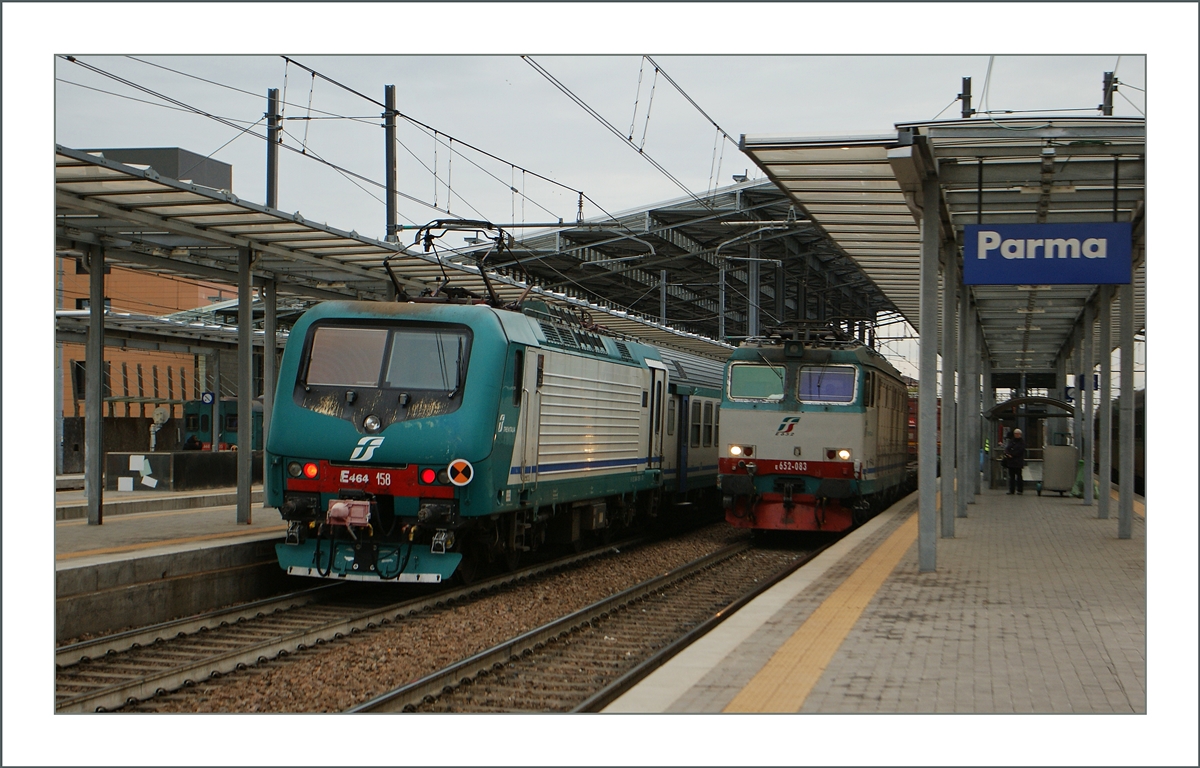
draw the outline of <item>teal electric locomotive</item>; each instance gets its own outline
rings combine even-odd
[[[316,577],[437,583],[459,570],[469,579],[481,563],[498,562],[514,568],[521,554],[553,542],[569,544],[631,524],[637,517],[657,514],[663,501],[692,502],[715,492],[717,466],[715,426],[722,364],[617,338],[541,301],[526,301],[518,310],[447,298],[398,302],[329,302],[313,308],[294,325],[282,361],[266,452],[267,504],[278,508],[288,527],[285,542],[276,546],[280,565],[290,573]],[[709,414],[708,433],[701,422],[694,448],[685,415],[698,408],[700,422]]]

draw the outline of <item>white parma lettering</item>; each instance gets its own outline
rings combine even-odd
[[[987,251],[996,249],[1000,246],[1001,238],[997,232],[980,230],[978,233],[978,238],[977,259],[987,259]]]
[[[1074,238],[1066,239],[1051,239],[1046,242],[1045,250],[1046,258],[1053,258],[1057,250],[1057,258],[1079,258],[1080,254],[1080,244],[1078,240]]]
[[[989,252],[997,252],[1008,260],[1038,258],[1038,250],[1042,249],[1043,257],[1047,259],[1060,258],[1080,258],[1103,259],[1107,257],[1107,238],[1087,238],[1082,243],[1076,238],[1032,239],[1002,239],[999,233],[992,231],[979,230],[978,235],[977,259],[986,259]]]
[[[1000,248],[1002,256],[1007,259],[1023,259],[1025,252],[1025,241],[1018,239],[1009,239],[1003,241]]]
[[[1107,239],[1101,238],[1089,238],[1083,242],[1082,249],[1083,255],[1088,258],[1106,258]]]

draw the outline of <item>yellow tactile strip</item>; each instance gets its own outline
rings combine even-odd
[[[870,601],[917,538],[918,515],[914,515],[898,529],[823,602],[725,708],[723,712],[797,712]]]
[[[1146,511],[1144,502],[1138,501],[1136,497],[1135,497],[1133,501],[1133,511],[1140,516],[1145,517]],[[1119,490],[1114,488],[1115,489],[1110,489],[1110,495],[1112,499],[1119,502]]]

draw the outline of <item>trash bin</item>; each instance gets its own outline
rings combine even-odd
[[[1077,467],[1083,464],[1078,460],[1076,448],[1072,446],[1045,446],[1042,483],[1038,490],[1039,496],[1043,490],[1059,492],[1061,496],[1068,492],[1073,490],[1079,471]]]

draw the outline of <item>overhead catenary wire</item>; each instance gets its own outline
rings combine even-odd
[[[145,103],[153,105],[187,112],[208,118],[220,123],[239,130],[246,124],[255,125],[246,121],[234,121],[166,95],[148,87],[80,60],[76,57],[63,55],[61,58],[103,76],[168,103],[162,104]],[[527,177],[531,176],[574,193],[590,203],[604,215],[615,222],[616,218],[593,198],[580,190],[513,163],[506,161],[491,153],[460,140],[458,143],[485,156],[522,170],[522,220],[525,216],[524,203],[528,197],[524,192]],[[384,190],[384,184],[322,158],[310,149],[302,150],[285,142],[281,142],[280,146],[290,151],[329,167],[348,179],[355,179]],[[433,205],[426,201],[396,190],[398,195],[419,205],[450,215],[449,211]],[[398,113],[406,121],[432,132],[433,128],[418,120]],[[617,223],[616,227],[634,236],[638,234],[623,223]],[[243,131],[265,142],[268,138],[263,134],[251,130]],[[684,187],[689,196],[703,204],[705,203]],[[285,131],[284,135],[296,141],[296,137]],[[584,287],[572,280],[570,282],[586,292]],[[293,60],[289,60],[302,68],[310,69]],[[379,197],[360,187],[378,201]],[[318,109],[312,108],[313,112],[328,114]],[[369,102],[378,103],[374,100],[364,96]],[[347,89],[361,96],[357,91]]]
[[[212,158],[213,155],[225,148],[267,119],[265,115],[257,121],[241,131],[216,149],[209,153],[205,157],[179,173],[180,178],[187,178],[187,174],[204,162]]]
[[[1128,102],[1132,108],[1145,118],[1145,112],[1143,111],[1123,94],[1118,90],[1115,92]]]
[[[378,120],[371,118],[341,115],[314,108],[313,102],[315,83],[315,78],[320,77],[361,97],[372,103],[378,104],[380,103],[352,89],[348,88],[342,84],[302,64],[284,56],[285,69],[284,76],[284,97],[281,102],[281,112],[289,105],[286,99],[286,91],[288,83],[288,69],[290,65],[294,63],[299,67],[309,72],[311,76],[309,99],[307,105],[303,105],[291,104],[291,106],[304,106],[306,110],[306,116],[301,116],[285,117],[281,114],[281,116],[288,120],[302,120],[306,121],[306,126],[303,138],[297,141],[301,147],[301,154],[315,155],[308,147],[308,122],[320,119],[327,119],[348,120],[373,125],[378,124]],[[259,95],[230,85],[189,73],[132,56],[128,56],[132,60],[186,77],[227,89],[243,94],[257,98],[261,98]],[[433,208],[442,212],[449,213],[448,209],[443,209],[437,205],[437,175],[436,170],[430,171],[429,167],[409,148],[401,141],[397,138],[397,142],[427,170],[434,174],[435,178],[435,198]],[[437,135],[438,131],[427,126],[406,116],[400,115],[419,127],[431,131],[435,142],[440,143]],[[477,163],[459,152],[458,154],[478,169],[500,182],[504,182],[489,172]],[[536,201],[530,201],[551,216],[555,215],[547,208]],[[192,108],[186,108],[170,107],[182,111],[195,112],[196,110]],[[468,203],[466,203],[476,214],[482,216],[476,208]],[[514,165],[495,156],[494,159],[507,164]],[[454,138],[444,134],[452,143]],[[579,193],[580,191],[566,187],[573,192]],[[451,153],[456,153],[452,145],[450,148]],[[117,96],[122,95],[109,92],[104,92]],[[321,113],[314,118],[313,112]],[[154,104],[147,101],[146,104]],[[553,180],[547,180],[553,182]]]
[[[730,142],[737,146],[737,142],[733,140],[732,136],[719,125],[712,117],[707,114],[691,96],[678,85],[662,67],[649,56],[647,54],[646,59],[655,67],[657,72],[661,72],[664,78],[707,120]]]
[[[680,188],[688,196],[701,205],[707,207],[712,205],[699,197],[665,168],[626,137],[614,126],[594,109],[562,83],[528,55],[522,55],[521,58],[552,84],[627,145],[643,157],[655,168]]]
[[[111,91],[80,83],[56,76],[56,81],[115,97],[155,107],[192,114],[195,114],[195,110],[188,107],[180,107],[151,101]],[[231,123],[240,123],[246,125],[253,125],[252,121],[228,117],[222,118]]]
[[[627,138],[632,141],[640,98],[640,90],[644,71],[645,57],[643,56],[639,61],[639,69],[635,99],[628,136]]]
[[[647,136],[653,102],[656,89],[659,70],[655,66],[655,72],[644,121],[643,133],[639,144],[638,151],[643,152]]]
[[[155,91],[149,88],[79,60],[72,56],[64,56],[65,59],[104,76],[173,104],[191,113],[206,117],[233,128],[240,129],[234,122]],[[384,184],[331,162],[320,157],[310,150],[306,152],[282,142],[280,146],[292,152],[311,159],[329,167],[346,177],[352,177],[382,189],[386,188]],[[425,201],[397,190],[398,195],[415,203],[446,213],[444,209],[438,208]],[[248,130],[247,132],[264,141],[268,141],[265,135]],[[290,133],[282,132],[296,140]]]

